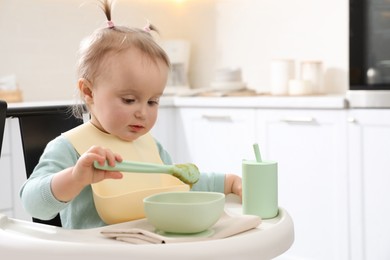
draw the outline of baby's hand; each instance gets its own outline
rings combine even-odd
[[[64,202],[70,201],[78,195],[86,186],[109,178],[114,179],[118,179],[122,178],[122,173],[99,170],[93,166],[94,161],[98,161],[102,165],[106,160],[110,166],[114,166],[116,161],[121,162],[122,160],[121,156],[112,152],[111,150],[102,148],[102,147],[93,146],[85,153],[81,156],[74,167],[70,167],[59,172],[54,175],[51,182],[51,187],[54,197],[58,200]]]
[[[73,178],[81,184],[87,185],[99,182],[105,179],[118,179],[122,178],[122,173],[115,171],[107,171],[96,169],[93,165],[94,161],[97,161],[102,166],[106,160],[109,166],[115,166],[116,162],[122,162],[122,157],[118,154],[113,153],[111,150],[107,149],[97,146],[93,146],[80,157],[73,169]]]
[[[233,174],[226,174],[225,181],[225,194],[233,193],[240,197],[242,200],[242,181],[240,176]]]

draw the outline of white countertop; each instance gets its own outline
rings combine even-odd
[[[316,96],[268,96],[222,97],[191,97],[169,96],[163,96],[160,101],[160,107],[181,107],[230,108],[278,108],[323,109],[343,109],[348,108],[347,102],[345,96],[341,95],[320,95]],[[65,105],[70,105],[75,104],[75,101],[69,100],[60,100],[56,101],[44,101],[13,103],[9,103],[7,107],[35,107],[42,106]]]
[[[8,103],[8,108],[12,108],[29,107],[40,107],[51,106],[68,105],[72,105],[76,104],[75,101],[69,100],[54,100],[50,101],[40,101],[22,102]]]
[[[341,95],[320,95],[316,96],[261,96],[239,97],[167,97],[172,98],[173,106],[178,107],[214,107],[237,108],[279,108],[324,109],[342,109],[347,108],[347,103],[345,97]]]

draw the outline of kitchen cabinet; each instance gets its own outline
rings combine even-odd
[[[368,260],[372,259],[381,260],[386,260],[390,259],[390,249],[389,245],[390,237],[390,225],[387,223],[390,218],[390,208],[389,204],[390,192],[389,186],[390,182],[390,169],[389,165],[390,153],[390,110],[386,109],[381,110],[377,109],[370,110],[350,109],[348,117],[348,153],[348,165],[350,180],[350,206],[351,210],[350,217],[351,259],[356,260]]]
[[[0,164],[0,186],[1,184],[0,193],[0,213],[7,214],[12,216],[12,206],[13,208],[12,199],[12,192],[13,194],[12,187],[11,168],[11,164],[10,143],[9,136],[10,134],[8,125],[7,127],[6,125],[3,141]]]
[[[2,158],[0,162],[0,170],[1,168],[0,179],[1,186],[0,193],[0,211],[4,211],[9,210],[12,208],[12,184],[11,173],[11,161],[9,156],[4,155],[4,157],[2,154]]]
[[[16,118],[8,118],[6,122],[10,130],[10,135],[9,135],[11,147],[10,151],[12,160],[11,159],[12,177],[12,191],[13,207],[12,209],[14,217],[19,219],[31,221],[32,219],[30,215],[25,211],[20,198],[19,193],[20,189],[22,185],[26,180],[26,174],[25,165],[20,132],[19,124],[19,120]]]
[[[233,173],[241,175],[241,163],[243,159],[254,159],[252,144],[255,140],[255,109],[251,109],[201,108],[177,108],[176,114],[176,162],[193,162],[198,166],[201,172],[216,172]]]
[[[25,220],[31,220],[31,216],[28,215],[23,208],[19,195],[19,191],[21,186],[26,179],[25,167],[20,134],[18,118],[7,118],[6,120],[2,151],[0,162],[0,213],[12,217]]]
[[[176,119],[175,108],[171,107],[159,107],[158,117],[155,125],[151,131],[152,135],[159,141],[166,151],[170,154],[172,158],[176,158],[175,148],[176,140],[175,138],[176,134],[176,130],[175,125]]]
[[[279,205],[287,209],[292,217],[295,229],[295,241],[291,248],[283,255],[276,259],[299,259],[322,260],[336,259],[343,260],[348,259],[348,178],[346,168],[346,121],[345,110],[292,110],[282,109],[278,110],[261,109],[257,110],[257,123],[256,128],[258,141],[264,160],[274,160],[278,162],[278,183]]]

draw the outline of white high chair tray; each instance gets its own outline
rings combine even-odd
[[[71,230],[25,221],[13,219],[0,214],[0,250],[2,258],[6,256],[10,259],[14,257],[27,257],[31,259],[67,259],[85,257],[96,260],[119,259],[165,259],[169,260],[178,259],[264,259],[271,259],[281,254],[290,248],[294,239],[294,229],[292,219],[284,209],[280,208],[278,216],[272,219],[264,220],[257,228],[228,238],[206,241],[170,244],[134,245],[107,238],[100,234],[101,228],[78,230]],[[227,196],[225,210],[237,213],[241,212],[241,205],[238,201],[236,196]]]

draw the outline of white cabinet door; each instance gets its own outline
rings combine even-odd
[[[350,124],[348,124],[349,140],[349,173],[351,180],[351,236],[351,251],[353,260],[386,260],[390,259],[390,226],[389,222],[390,216],[390,120],[390,110],[349,110],[349,117]]]
[[[10,137],[9,139],[10,134],[8,125],[6,125],[4,131],[3,141],[1,153],[0,166],[0,210],[12,210],[13,204],[12,205],[13,200],[12,195],[13,190],[12,189],[12,173],[11,162],[10,141]]]
[[[16,118],[8,118],[6,122],[7,127],[10,131],[9,139],[11,146],[11,158],[12,172],[13,194],[13,217],[19,219],[30,221],[32,220],[31,216],[25,211],[20,198],[19,193],[20,189],[22,185],[26,180],[26,175],[24,158],[23,153],[22,144],[19,125],[19,120]]]
[[[279,206],[285,208],[290,214],[293,220],[295,229],[295,240],[291,248],[278,259],[343,260],[348,259],[348,183],[346,171],[346,123],[345,110],[258,110],[257,119],[258,142],[262,151],[264,160],[274,160],[278,162],[278,176]]]
[[[13,203],[12,193],[11,164],[11,157],[7,155],[2,157],[0,161],[0,210],[8,210],[12,209],[13,206],[12,201]]]
[[[175,162],[193,162],[198,166],[201,172],[216,172],[233,173],[241,175],[241,163],[243,159],[254,159],[252,147],[255,137],[255,109],[231,109],[215,108],[211,109],[203,108],[179,108],[178,111],[176,129],[177,137],[176,148],[177,154]]]
[[[173,159],[176,155],[175,150],[175,135],[176,131],[175,126],[175,108],[171,107],[159,107],[158,117],[156,123],[151,132],[154,137],[160,142],[166,151],[170,154]]]

